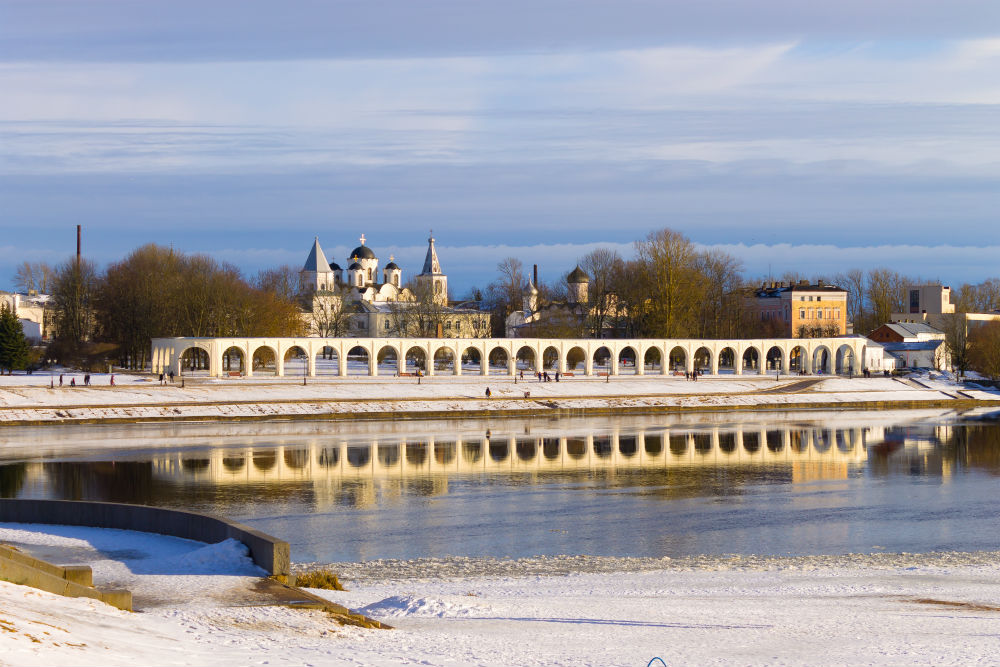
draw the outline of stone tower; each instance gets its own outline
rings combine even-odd
[[[577,265],[571,273],[567,276],[568,292],[568,299],[569,303],[575,303],[586,304],[588,301],[589,276]]]
[[[429,290],[433,297],[434,302],[444,306],[448,304],[447,276],[442,273],[434,244],[435,240],[432,233],[428,240],[428,248],[422,271],[415,279],[418,285],[423,289]]]

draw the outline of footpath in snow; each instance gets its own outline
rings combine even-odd
[[[706,557],[677,563],[605,559],[578,558],[571,570],[547,575],[546,562],[522,563],[523,574],[512,572],[507,562],[483,563],[474,576],[463,575],[463,566],[432,567],[421,577],[421,562],[358,568],[348,592],[314,591],[334,601],[391,624],[396,630],[369,630],[340,626],[322,612],[260,605],[244,594],[255,573],[237,544],[205,545],[149,534],[82,528],[2,524],[0,539],[36,552],[59,553],[93,565],[96,584],[125,584],[136,590],[137,613],[129,614],[92,600],[64,598],[0,581],[0,663],[7,665],[330,665],[645,665],[656,655],[667,664],[732,665],[995,665],[1000,651],[1000,567],[997,553],[769,558]]]
[[[207,420],[281,418],[329,418],[397,416],[429,417],[454,415],[517,414],[559,411],[634,411],[671,409],[684,410],[767,407],[878,406],[894,403],[905,406],[1000,402],[1000,392],[963,386],[939,374],[925,374],[902,380],[882,377],[870,378],[723,375],[691,381],[673,376],[572,377],[559,382],[517,381],[509,377],[437,376],[429,378],[355,377],[314,380],[305,385],[294,379],[259,378],[193,379],[164,386],[145,376],[118,375],[113,388],[106,376],[94,375],[92,387],[49,387],[49,375],[0,377],[0,423],[65,423],[107,420],[112,421]],[[484,396],[488,386],[492,397]]]

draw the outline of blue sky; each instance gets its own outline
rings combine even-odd
[[[594,246],[609,245],[629,255],[632,242],[658,227],[672,226],[703,246],[719,246],[741,258],[750,277],[790,270],[822,277],[853,267],[887,266],[954,285],[1000,274],[1000,3],[721,1],[461,1],[187,2],[0,0],[0,288],[23,259],[60,262],[75,250],[75,224],[84,224],[84,252],[102,265],[151,240],[233,262],[249,273],[268,266],[303,262],[314,235],[338,262],[363,232],[384,262],[393,253],[406,272],[418,270],[431,227],[455,292],[490,282],[497,260],[510,254],[539,265],[543,279],[554,279]]]

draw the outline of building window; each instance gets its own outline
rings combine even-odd
[[[800,309],[799,316],[800,319],[805,319],[806,315],[806,313],[805,309]]]
[[[384,321],[384,328],[385,330],[389,330],[390,328],[390,324],[388,319]]]

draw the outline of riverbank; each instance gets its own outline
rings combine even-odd
[[[416,561],[397,564],[375,563],[345,582],[350,591],[311,591],[390,624],[394,630],[372,630],[342,626],[320,611],[264,605],[249,598],[254,571],[244,556],[226,544],[199,547],[160,536],[76,528],[43,535],[30,526],[0,525],[0,538],[28,548],[43,548],[92,563],[96,582],[126,584],[137,590],[137,613],[130,614],[91,600],[65,598],[0,581],[0,649],[8,665],[241,665],[245,664],[382,665],[644,665],[657,655],[667,664],[753,665],[995,665],[1000,639],[994,630],[1000,607],[1000,553],[872,554],[790,557],[702,557],[695,559],[599,559],[582,557],[568,570],[548,559],[484,562],[473,575]]]
[[[853,378],[822,376],[746,376],[724,375],[689,380],[672,376],[573,377],[551,382],[506,377],[440,376],[427,378],[355,377],[301,381],[288,378],[190,378],[163,385],[148,376],[117,375],[114,387],[107,376],[94,374],[90,387],[51,386],[48,376],[17,376],[0,378],[0,425],[33,425],[67,423],[122,423],[184,421],[242,421],[296,419],[356,420],[363,419],[430,419],[737,410],[841,408],[875,409],[1000,406],[1000,391],[968,387],[939,374],[924,374],[907,378]]]

